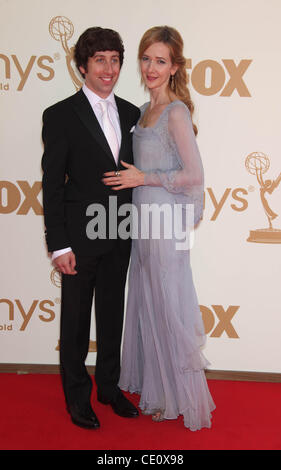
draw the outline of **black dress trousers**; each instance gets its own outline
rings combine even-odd
[[[60,352],[61,373],[67,405],[87,406],[90,402],[92,387],[92,381],[86,369],[85,362],[88,352],[93,296],[95,300],[97,353],[95,377],[98,390],[105,398],[112,399],[118,392],[118,384],[120,372],[120,350],[122,334],[124,307],[125,286],[130,252],[127,244],[117,239],[111,250],[98,256],[84,256],[76,255],[76,275],[62,275],[62,294],[61,317]]]

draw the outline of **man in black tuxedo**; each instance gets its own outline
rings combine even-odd
[[[99,428],[99,421],[90,404],[92,382],[85,365],[88,350],[93,293],[95,297],[97,355],[95,376],[98,401],[111,405],[115,413],[124,417],[135,417],[139,412],[124,396],[118,387],[120,368],[120,349],[123,323],[124,293],[130,253],[130,239],[124,240],[117,234],[117,238],[109,237],[109,197],[114,197],[117,209],[123,204],[131,202],[131,189],[115,191],[101,181],[105,172],[114,171],[118,174],[122,162],[133,163],[131,130],[137,121],[140,113],[137,107],[113,94],[113,89],[118,79],[123,60],[124,47],[119,34],[109,29],[94,27],[86,30],[80,37],[75,47],[74,59],[85,81],[83,88],[74,95],[46,109],[43,114],[43,132],[44,152],[42,160],[43,176],[43,199],[47,245],[55,264],[62,273],[62,289],[60,355],[62,381],[68,410],[74,423],[85,428]],[[89,206],[96,203],[103,206],[107,217],[106,237],[96,239],[94,233],[88,238],[86,228],[91,219],[86,213]],[[123,219],[117,217],[117,224]]]

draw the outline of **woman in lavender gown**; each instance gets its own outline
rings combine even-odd
[[[140,394],[140,407],[144,414],[151,414],[154,421],[172,420],[183,414],[185,426],[194,431],[211,425],[211,413],[215,406],[207,385],[204,370],[208,364],[201,351],[205,341],[204,328],[193,283],[189,249],[178,249],[177,236],[167,236],[162,223],[159,237],[153,237],[150,226],[147,236],[141,236],[146,230],[141,212],[144,207],[156,208],[193,205],[195,224],[202,218],[203,198],[203,169],[195,137],[197,130],[192,121],[193,107],[188,89],[182,38],[174,28],[165,26],[152,28],[144,34],[139,47],[139,59],[142,81],[150,94],[150,101],[141,107],[141,117],[134,130],[133,139],[134,160],[135,166],[122,162],[126,169],[116,173],[106,173],[104,183],[110,185],[117,191],[124,188],[133,187],[133,204],[138,210],[138,220],[139,236],[133,238],[126,319],[123,347],[121,374],[119,385],[121,389]],[[181,227],[188,225],[188,217],[182,217]]]

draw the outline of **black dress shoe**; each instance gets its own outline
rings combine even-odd
[[[76,425],[83,428],[90,429],[97,429],[101,426],[100,425],[99,421],[96,415],[90,406],[85,407],[81,408],[75,405],[68,405],[67,410],[70,414],[72,422]]]
[[[108,399],[102,396],[102,395],[98,393],[98,401],[104,404],[110,404],[114,412],[118,415],[122,417],[131,418],[136,417],[140,414],[139,413],[136,407],[119,391],[119,393],[112,399]]]

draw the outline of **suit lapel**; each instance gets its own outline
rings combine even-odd
[[[124,101],[117,96],[115,94],[115,99],[118,110],[119,117],[121,130],[121,147],[120,145],[118,164],[118,169],[121,165],[119,160],[125,160],[126,151],[128,140],[127,118],[127,111],[125,106],[124,105]]]
[[[76,112],[83,123],[89,131],[92,136],[95,140],[102,148],[112,163],[113,162],[115,166],[116,164],[110,148],[102,130],[96,117],[87,98],[81,88],[74,96],[72,104]],[[121,117],[120,120],[121,123]]]

